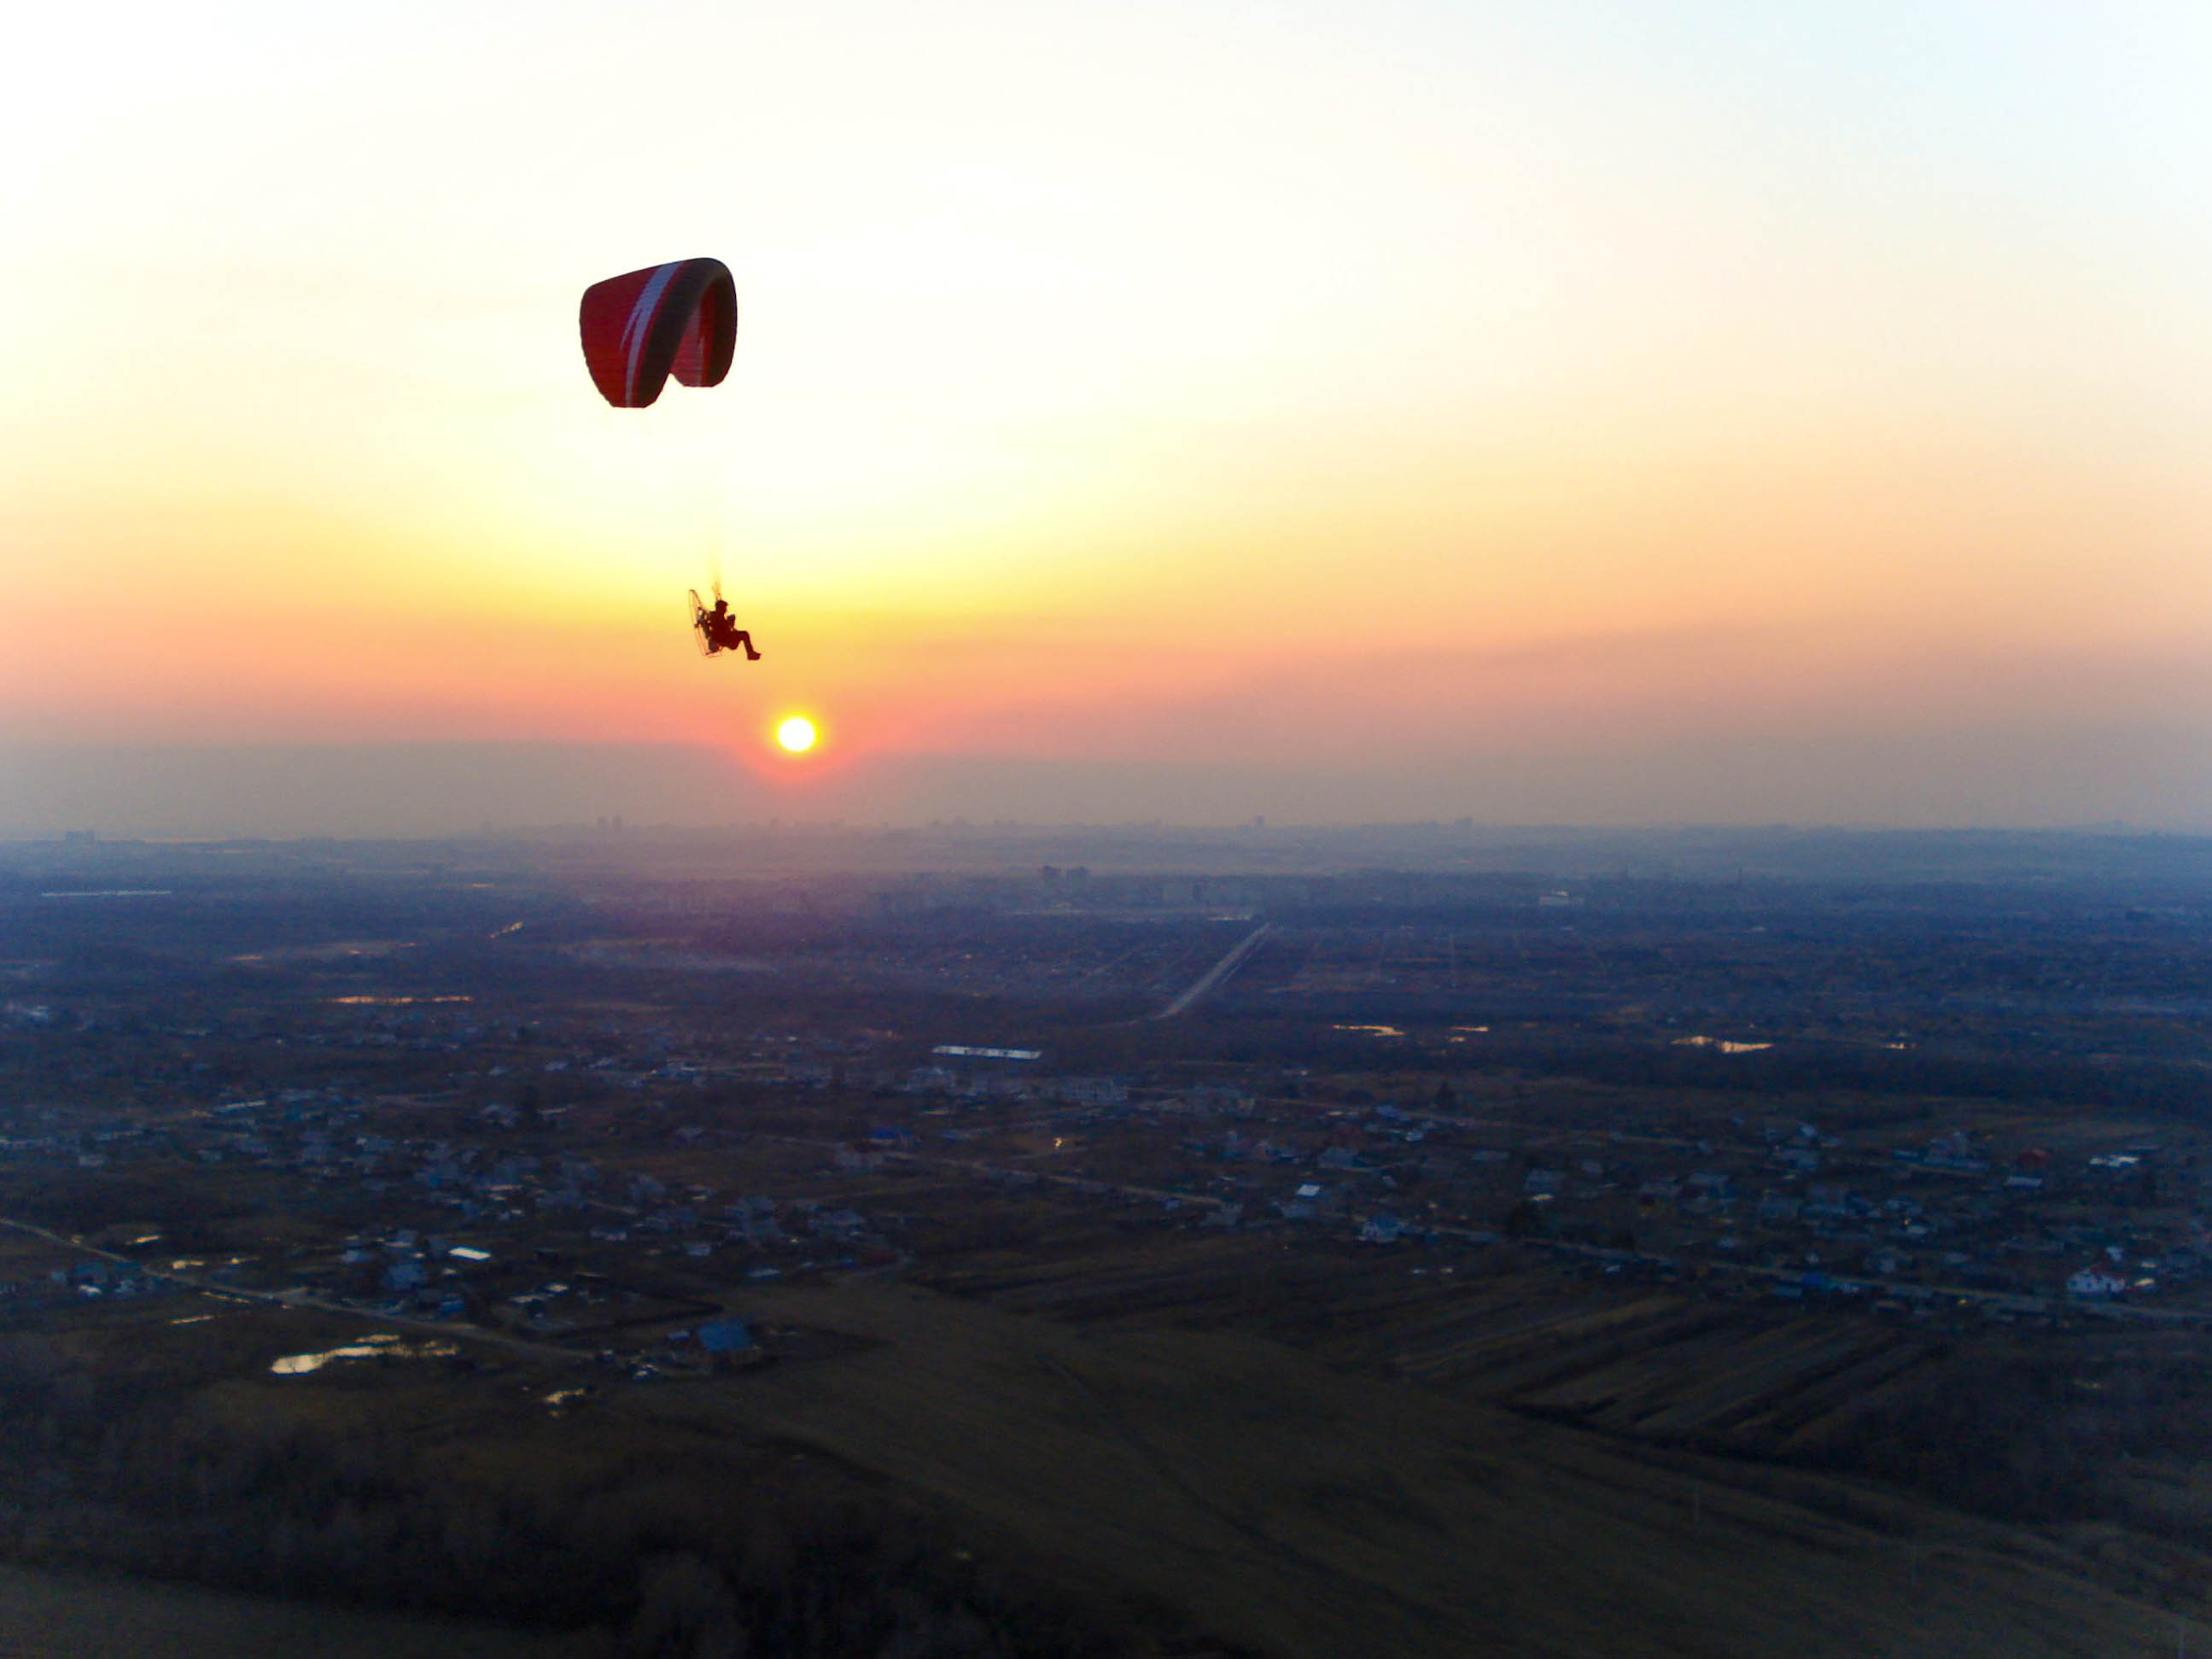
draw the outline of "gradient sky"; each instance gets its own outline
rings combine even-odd
[[[836,806],[888,817],[951,812],[980,777],[975,816],[1397,817],[2057,823],[2118,818],[2212,829],[2212,11],[2199,3],[1181,3],[444,4],[53,7],[15,28],[0,101],[0,744],[45,757],[106,747],[518,742],[712,745],[729,757],[732,817]],[[599,276],[698,253],[733,267],[744,319],[731,380],[636,412],[602,405],[575,349],[576,295]],[[767,660],[702,663],[684,639],[681,596],[720,567]],[[799,708],[828,738],[804,763],[771,755],[769,728]]]

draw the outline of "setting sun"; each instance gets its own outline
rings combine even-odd
[[[784,750],[793,754],[802,753],[812,749],[817,740],[817,730],[812,722],[803,716],[793,715],[785,720],[777,726],[776,739]]]

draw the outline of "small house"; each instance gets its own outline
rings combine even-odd
[[[744,1321],[735,1318],[722,1318],[702,1322],[696,1329],[696,1337],[702,1350],[710,1355],[732,1354],[751,1348],[754,1340],[749,1327]]]
[[[2093,1266],[2075,1273],[2066,1281],[2067,1291],[2072,1296],[2086,1298],[2100,1298],[2118,1296],[2128,1289],[2128,1280],[2118,1273],[2101,1267]]]

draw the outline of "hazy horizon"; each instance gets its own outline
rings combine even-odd
[[[2033,733],[2009,733],[2007,744],[1891,745],[1882,751],[1683,744],[1598,758],[1525,757],[1449,771],[1382,767],[1359,772],[917,757],[818,779],[805,792],[769,787],[716,746],[473,743],[297,745],[0,745],[0,840],[47,839],[76,830],[117,838],[416,837],[585,825],[618,816],[631,825],[706,829],[777,821],[907,826],[957,821],[1074,828],[1150,823],[1189,828],[1337,828],[1470,820],[1486,830],[1547,826],[1631,830],[1653,827],[2063,830],[2118,823],[2156,832],[2212,833],[2186,779],[2160,770],[2184,755],[2183,738],[2097,756],[2097,770]],[[2054,757],[2079,768],[2063,791],[2052,787]]]

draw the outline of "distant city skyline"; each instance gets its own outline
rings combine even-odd
[[[2185,732],[2155,733],[2086,754],[2049,734],[2014,731],[1973,750],[1942,743],[1840,749],[1780,740],[1761,751],[1735,744],[1645,746],[1611,757],[1543,756],[1460,769],[1389,763],[1363,769],[984,757],[903,757],[815,778],[805,790],[767,784],[725,750],[709,745],[426,744],[167,746],[0,745],[0,840],[44,839],[83,829],[105,836],[193,840],[247,836],[429,836],[571,828],[619,816],[632,828],[708,829],[755,823],[1121,825],[1238,828],[1260,818],[1276,830],[1466,821],[1480,829],[1537,825],[2064,830],[2124,824],[2145,830],[2203,833],[2194,807],[2193,738]]]
[[[2212,148],[2212,13],[2179,5],[1451,3],[899,8],[854,0],[768,17],[704,6],[393,5],[344,15],[234,1],[180,12],[136,3],[27,23],[0,124],[13,137],[0,333],[0,834],[397,833],[625,817],[1332,823],[1470,816],[1486,822],[2212,826],[2212,226],[2200,185]],[[577,352],[575,302],[588,282],[694,254],[731,264],[743,319],[728,382],[627,411],[601,403]],[[686,639],[684,593],[721,574],[764,659],[701,661]],[[823,733],[804,758],[771,742],[793,714]]]

